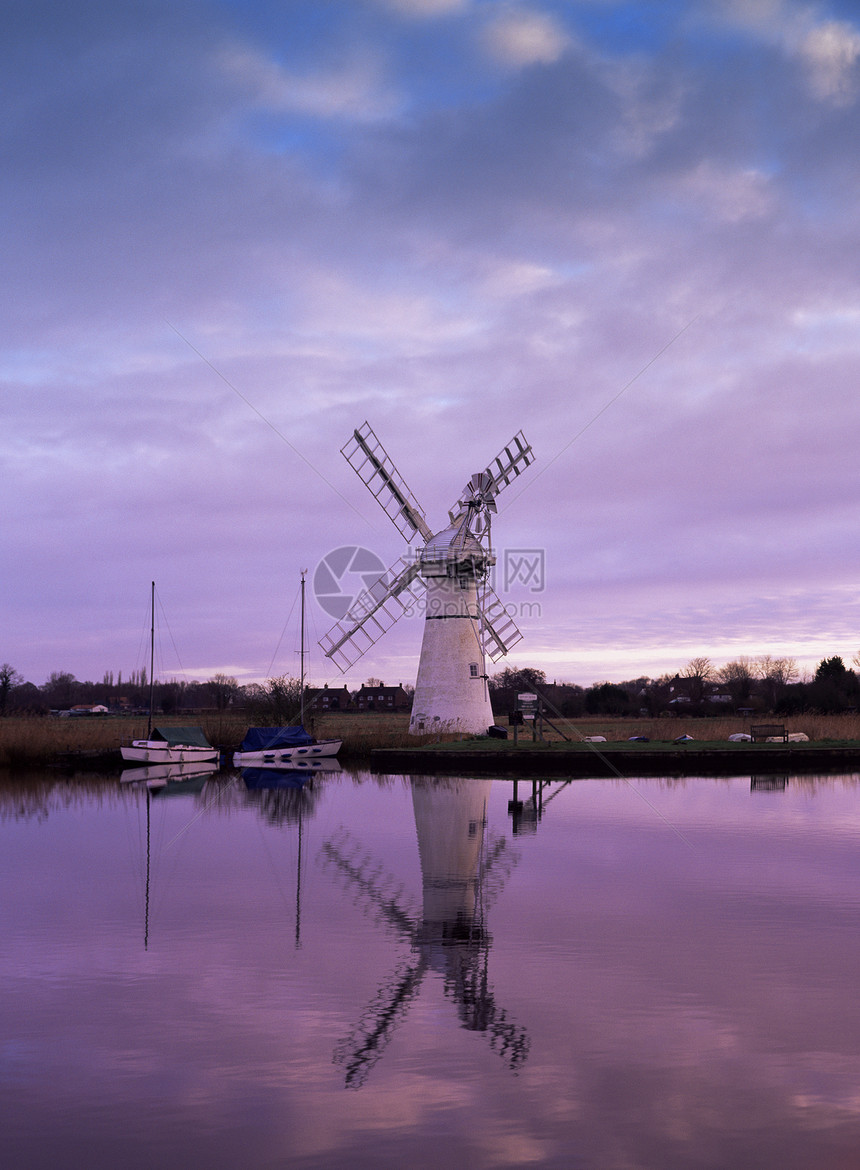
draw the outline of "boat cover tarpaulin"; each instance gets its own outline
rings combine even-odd
[[[240,747],[240,752],[251,752],[270,751],[308,745],[314,742],[313,737],[300,725],[281,727],[253,727],[248,729]]]
[[[156,727],[152,738],[163,740],[171,747],[176,747],[184,745],[208,748],[212,746],[208,741],[200,727],[168,727],[162,728]]]

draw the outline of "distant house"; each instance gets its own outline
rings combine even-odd
[[[411,699],[400,685],[395,686],[375,685],[364,684],[354,696],[354,703],[357,710],[365,712],[398,711],[411,711]]]
[[[108,708],[100,704],[94,705],[79,705],[71,707],[69,713],[72,716],[104,715],[108,715]]]
[[[343,711],[352,709],[352,697],[346,685],[341,688],[330,688],[326,685],[322,688],[305,688],[305,707],[318,711],[328,711],[332,710]]]

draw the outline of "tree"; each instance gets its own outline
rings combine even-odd
[[[74,700],[74,690],[77,684],[75,676],[68,672],[52,672],[42,689],[46,701],[51,708],[69,708]]]
[[[539,669],[527,667],[508,667],[489,678],[488,684],[496,714],[510,713],[516,709],[516,696],[520,693],[531,692],[546,684],[546,674]]]
[[[833,656],[821,661],[816,670],[814,678],[808,689],[810,703],[815,709],[827,713],[835,713],[857,707],[860,690],[855,672],[847,669],[841,657]]]
[[[245,687],[246,704],[254,719],[259,720],[261,724],[287,725],[298,719],[301,705],[301,681],[291,676],[280,676],[268,679],[262,686],[254,684]]]
[[[6,714],[9,693],[12,688],[21,685],[24,681],[23,677],[14,668],[10,663],[3,663],[0,667],[0,715]]]
[[[688,662],[681,672],[681,676],[689,680],[689,697],[692,702],[699,702],[703,699],[706,684],[714,678],[714,669],[710,659],[706,657],[695,657]]]
[[[627,715],[637,711],[639,706],[637,698],[621,686],[607,682],[595,684],[586,691],[584,704],[587,714],[620,715]]]
[[[489,686],[491,690],[510,690],[525,691],[546,685],[546,676],[544,671],[535,668],[510,666],[492,676],[489,680]]]
[[[748,704],[755,675],[753,661],[745,656],[727,663],[716,672],[720,682],[724,684],[731,695],[735,706],[743,706]]]
[[[9,695],[6,711],[10,714],[14,713],[19,714],[23,713],[43,715],[47,713],[48,707],[39,688],[32,683],[26,681],[12,687]]]
[[[826,679],[842,680],[847,672],[843,659],[839,656],[833,656],[833,657],[822,660],[817,667],[814,680],[819,681]]]
[[[799,673],[796,660],[792,657],[782,657],[776,658],[769,655],[761,655],[755,661],[755,668],[762,685],[762,690],[766,703],[770,709],[774,709],[786,690],[797,678]]]
[[[239,691],[239,686],[236,678],[222,673],[216,673],[207,683],[214,704],[217,710],[222,711],[231,705]]]

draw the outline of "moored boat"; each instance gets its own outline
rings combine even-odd
[[[289,763],[297,766],[300,762],[321,758],[335,757],[342,744],[340,739],[317,740],[300,725],[281,727],[250,727],[233,759],[234,765],[239,767],[260,766],[276,763]]]
[[[147,739],[133,740],[131,744],[122,746],[121,753],[124,760],[153,764],[186,763],[218,760],[220,750],[209,743],[200,727],[176,727],[152,728]]]
[[[121,746],[121,755],[124,760],[148,764],[174,764],[218,760],[220,752],[209,743],[200,727],[185,727],[153,728],[152,724],[154,700],[155,662],[155,581],[151,585],[150,669],[149,674],[149,699],[146,737]]]

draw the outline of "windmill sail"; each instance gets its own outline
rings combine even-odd
[[[423,512],[366,420],[342,449],[342,453],[401,534],[410,542],[419,534],[422,546],[401,559],[401,565],[377,581],[357,599],[345,616],[320,640],[320,646],[341,672],[345,672],[416,604],[418,580],[427,588],[423,635],[409,733],[420,735],[441,730],[483,735],[494,723],[485,659],[495,662],[523,637],[488,583],[488,575],[495,561],[490,536],[491,517],[496,510],[496,496],[534,461],[532,449],[520,430],[482,472],[474,473],[448,516],[449,524],[433,533]]]
[[[362,657],[403,615],[412,611],[420,600],[420,591],[423,586],[418,579],[419,568],[416,563],[399,558],[391,568],[358,596],[343,619],[335,624],[318,642],[325,653],[343,674]]]
[[[483,652],[495,663],[507,654],[512,647],[522,639],[522,634],[509,614],[504,604],[489,584],[485,584],[481,591],[478,604],[481,643]]]
[[[370,425],[365,422],[342,449],[342,453],[371,493],[407,541],[411,541],[417,531],[426,541],[432,534],[422,509],[385,451]]]
[[[534,460],[534,455],[531,447],[525,439],[523,432],[519,431],[500,453],[490,463],[485,470],[493,477],[493,494],[497,494],[505,486],[522,473]]]
[[[496,511],[495,498],[504,487],[508,485],[524,471],[535,459],[532,449],[520,430],[484,470],[473,475],[463,491],[459,507],[469,502],[480,505],[492,512]],[[451,511],[452,519],[457,509]]]

